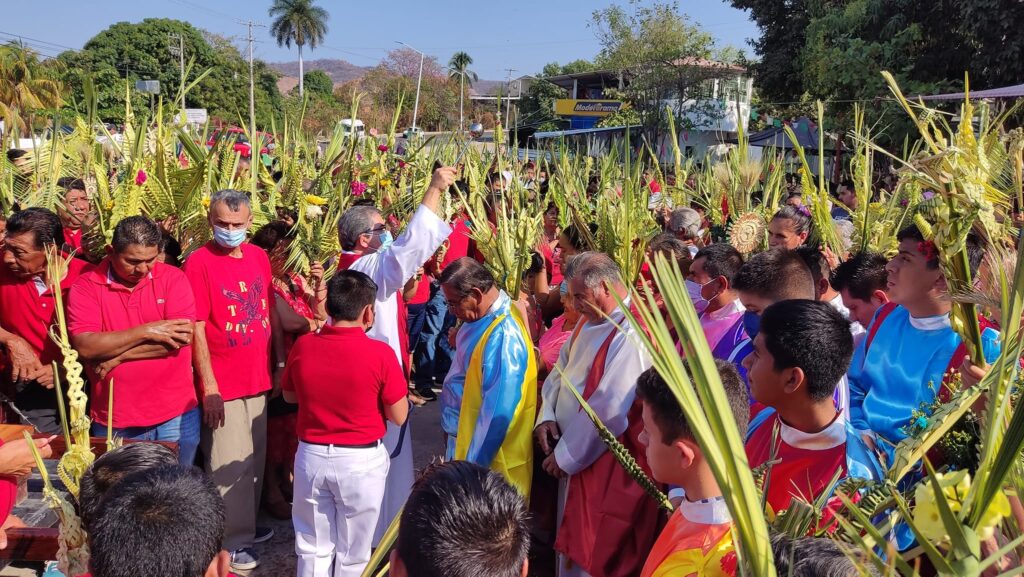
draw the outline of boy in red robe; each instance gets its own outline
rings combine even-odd
[[[731,534],[731,519],[720,489],[675,397],[661,376],[651,367],[637,379],[637,396],[642,402],[643,431],[639,440],[646,448],[646,457],[656,481],[682,487],[685,495],[656,542],[642,570],[641,577],[673,577],[735,575],[737,561]],[[746,387],[733,365],[721,360],[715,361],[740,434],[745,435],[749,412]]]

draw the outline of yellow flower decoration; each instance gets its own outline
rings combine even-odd
[[[914,521],[923,536],[933,543],[938,544],[949,540],[949,536],[941,517],[932,485],[926,478],[916,488],[916,505],[913,511]],[[937,473],[936,478],[942,489],[942,496],[951,511],[955,514],[961,511],[963,503],[970,489],[971,481],[969,473],[964,469],[947,473]],[[1003,492],[998,492],[983,514],[979,530],[983,539],[991,537],[997,524],[1011,512],[1008,499]]]
[[[384,179],[379,181],[379,186],[383,188],[390,187],[392,183],[390,180],[389,180]]]
[[[375,166],[370,169],[370,173],[375,175],[379,173],[379,169]]]
[[[311,205],[322,206],[327,204],[327,200],[324,198],[317,195],[307,194],[305,197],[306,202]]]
[[[108,210],[112,209],[114,204],[113,200],[109,200],[104,204],[104,208]]]
[[[205,208],[209,208],[210,204],[210,200],[208,197],[204,197],[201,202],[202,202],[202,206]]]

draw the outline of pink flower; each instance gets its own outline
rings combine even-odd
[[[147,175],[144,171],[140,169],[137,174],[135,180],[136,185],[141,186],[145,183],[147,179]]]
[[[356,154],[357,161],[361,161],[363,160],[363,156],[359,153]]]
[[[354,196],[360,196],[364,194],[368,188],[367,184],[357,180],[351,182],[351,191]]]
[[[380,144],[377,148],[380,152],[387,152],[389,149],[388,145],[384,144]]]
[[[398,167],[401,169],[405,167],[406,165],[406,163],[404,161],[400,160],[398,162]]]

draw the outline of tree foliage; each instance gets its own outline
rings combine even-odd
[[[37,56],[33,51],[14,43],[0,46],[0,115],[7,130],[27,134],[33,125],[35,115],[59,108],[63,102],[62,95],[63,87],[61,83],[53,78],[52,71],[41,64]]]
[[[271,25],[270,32],[280,46],[282,45],[290,48],[293,43],[297,46],[299,65],[299,95],[304,94],[303,51],[303,47],[308,44],[311,50],[316,48],[323,40],[327,32],[327,22],[329,15],[327,11],[313,4],[313,0],[274,0],[274,3],[268,11],[268,15],[275,19]]]
[[[124,122],[126,90],[131,93],[133,106],[138,109],[146,109],[149,103],[148,99],[134,91],[136,80],[159,80],[163,98],[172,99],[177,95],[181,80],[180,59],[169,51],[169,34],[181,34],[184,40],[187,83],[208,69],[210,73],[187,95],[187,107],[208,109],[210,116],[233,124],[248,116],[248,63],[226,38],[203,32],[184,22],[167,19],[146,19],[139,23],[117,23],[90,39],[80,51],[67,51],[56,57],[61,69],[61,80],[67,85],[70,104],[79,105],[84,101],[84,77],[92,77],[97,91],[99,117],[107,122]],[[262,62],[256,61],[254,68],[257,124],[267,127],[281,104],[281,96],[276,86],[277,74]]]
[[[327,73],[321,70],[313,70],[304,74],[304,82],[310,93],[320,96],[332,97],[334,88],[332,80]]]

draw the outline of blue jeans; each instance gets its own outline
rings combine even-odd
[[[448,342],[448,330],[455,325],[455,317],[449,311],[440,285],[435,282],[431,288],[431,299],[426,303],[423,315],[423,323],[416,348],[414,350],[414,382],[417,388],[429,388],[434,380],[441,384],[450,368],[453,352]]]
[[[179,447],[179,463],[188,466],[193,466],[200,438],[201,414],[198,407],[178,416],[155,426],[145,427],[113,428],[113,434],[124,439],[148,441],[164,441],[177,442]],[[103,423],[93,422],[91,429],[91,435],[95,437],[106,437],[107,427]]]

